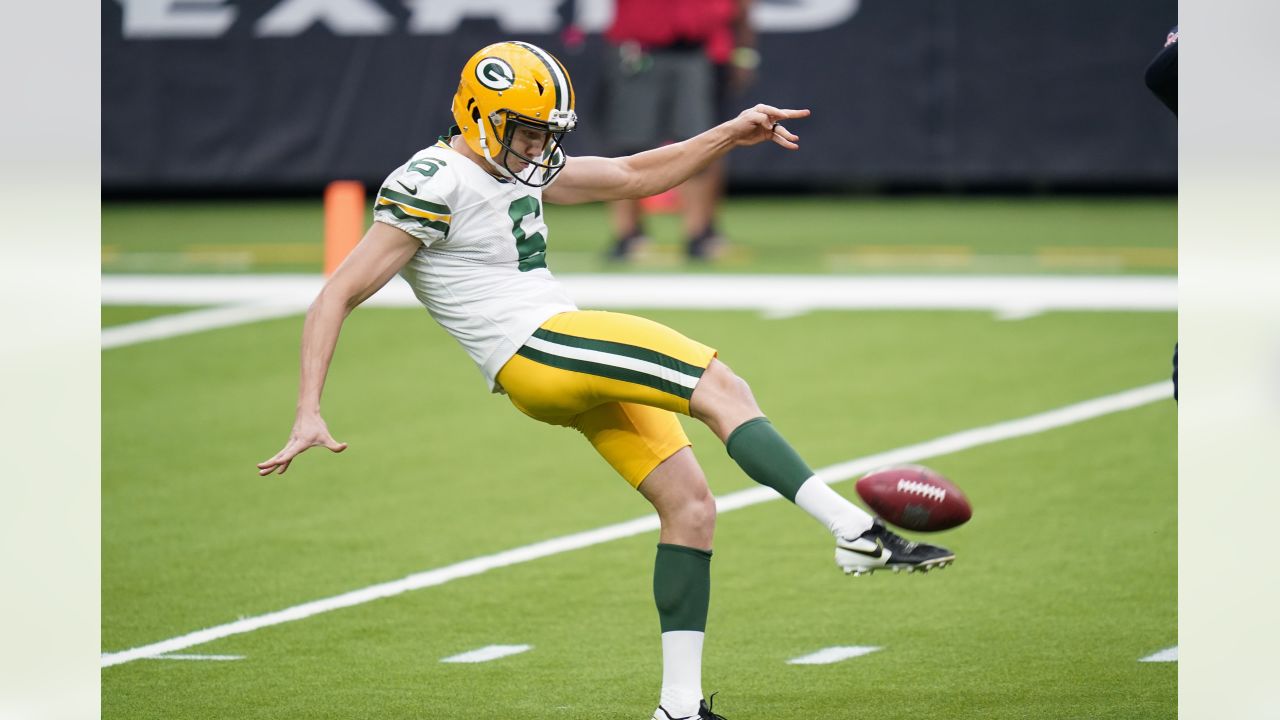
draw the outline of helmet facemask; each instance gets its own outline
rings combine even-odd
[[[507,110],[494,111],[487,119],[489,127],[501,130],[497,141],[504,151],[497,158],[489,157],[489,152],[485,153],[486,157],[503,175],[530,187],[543,187],[551,183],[565,165],[566,157],[561,147],[563,137],[576,126],[576,115],[573,110],[562,111],[551,109],[549,121],[544,122]],[[529,157],[512,147],[516,131],[520,127],[547,134],[547,140],[538,158]],[[517,173],[505,165],[509,157],[527,163],[527,167]],[[541,182],[533,183],[526,175],[533,176],[529,170],[537,168],[542,171]],[[477,119],[483,137],[485,124]]]

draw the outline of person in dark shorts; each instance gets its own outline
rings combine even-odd
[[[609,149],[616,154],[629,154],[664,143],[681,141],[720,121],[730,101],[738,100],[732,91],[759,65],[748,18],[749,0],[704,0],[698,3],[679,0],[617,0],[614,19],[605,36],[610,44],[606,61],[603,127]],[[715,213],[723,188],[723,164],[718,163],[680,186],[686,253],[691,259],[711,259],[723,244],[715,224]],[[615,239],[609,254],[613,260],[627,260],[647,241],[640,201],[628,200],[609,204]]]

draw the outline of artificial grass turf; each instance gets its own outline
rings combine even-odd
[[[936,272],[1171,273],[1176,271],[1176,202],[1175,198],[905,197],[818,196],[814,197],[741,197],[725,202],[720,228],[732,242],[728,254],[714,265],[684,263],[679,216],[655,215],[648,226],[654,246],[634,265],[609,264],[604,257],[611,240],[606,208],[601,204],[547,207],[549,266],[554,272],[634,271],[761,272]],[[303,200],[258,201],[114,202],[102,206],[103,272],[318,272],[322,264],[323,211],[319,201]]]
[[[340,456],[310,450],[283,476],[259,479],[252,465],[280,448],[292,423],[299,317],[106,351],[103,355],[103,650],[119,650],[524,544],[648,514],[648,507],[571,431],[533,423],[487,391],[468,359],[421,311],[361,309],[345,328],[324,401],[330,428],[352,448]],[[722,517],[713,575],[707,690],[725,689],[718,707],[730,717],[863,717],[871,698],[881,716],[1168,717],[1176,669],[1137,663],[1135,658],[1174,644],[1173,409],[1170,402],[929,462],[964,486],[977,508],[973,523],[943,537],[962,555],[958,567],[927,578],[845,578],[833,569],[825,533],[782,501]],[[246,654],[231,664],[144,660],[104,670],[104,717],[459,717],[481,711],[504,717],[643,717],[657,689],[656,614],[649,593],[653,537],[637,537],[194,648],[190,652]],[[1144,384],[1161,378],[1176,322],[1171,314],[1063,313],[1004,323],[982,313],[817,313],[767,321],[752,313],[672,311],[645,314],[713,345],[749,381],[769,415],[814,467]],[[717,494],[751,486],[704,427],[686,423]],[[885,652],[804,673],[783,661],[834,644],[885,645]],[[438,658],[493,643],[534,643],[536,651],[481,666],[441,666]],[[927,689],[914,680],[927,667]]]
[[[324,408],[332,431],[353,448],[338,457],[314,449],[295,462],[288,475],[259,480],[252,466],[282,446],[292,421],[299,317],[109,351],[104,354],[104,519],[108,585],[104,642],[108,648],[136,644],[243,613],[259,612],[331,592],[556,534],[559,527],[591,527],[648,511],[573,432],[532,422],[488,393],[467,357],[418,310],[361,310],[349,322],[330,377]],[[766,412],[814,467],[1158,380],[1174,318],[1164,314],[1056,314],[1008,324],[979,313],[817,313],[781,321],[763,321],[751,313],[664,312],[648,314],[720,348],[723,358],[751,382]],[[686,423],[715,489],[721,492],[750,485],[703,427]],[[455,510],[469,500],[481,502],[504,521],[505,536],[495,536]],[[162,598],[174,613],[132,613],[133,599]],[[559,496],[574,499],[551,518],[529,513]],[[200,562],[172,564],[174,546]],[[297,574],[279,574],[274,563],[288,562]],[[218,586],[222,598],[199,593],[198,588]],[[494,448],[501,448],[502,463],[485,462]],[[222,582],[248,572],[250,583]]]
[[[1176,665],[1139,663],[1136,658],[1176,642],[1176,546],[1171,407],[1164,403],[937,459],[932,464],[966,481],[978,511],[970,525],[938,537],[960,553],[956,567],[924,577],[880,575],[857,579],[842,577],[830,563],[829,539],[797,510],[781,500],[723,515],[719,522],[704,688],[721,690],[718,707],[733,718],[865,717],[1164,718],[1176,712]],[[462,717],[479,712],[506,718],[642,718],[655,699],[658,674],[657,622],[647,590],[655,537],[641,536],[520,565],[443,586],[213,643],[201,651],[245,654],[235,663],[138,662],[104,671],[104,717]],[[531,652],[479,666],[440,665],[439,658],[488,643],[532,643]],[[787,666],[784,660],[834,644],[870,644],[884,650],[831,666]],[[1101,451],[1062,453],[1063,448],[1095,448]]]

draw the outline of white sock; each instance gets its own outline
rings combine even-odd
[[[873,518],[859,507],[837,493],[814,475],[804,482],[796,494],[794,503],[826,526],[833,535],[854,538],[872,527]]]
[[[703,697],[701,683],[701,665],[704,633],[696,631],[671,631],[662,633],[663,659],[663,676],[660,705],[673,719],[697,715],[700,701]]]

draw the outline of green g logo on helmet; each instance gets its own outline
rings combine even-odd
[[[490,89],[498,91],[509,89],[514,85],[515,77],[513,69],[505,60],[495,57],[489,57],[480,61],[476,66],[475,73],[477,78],[481,84]]]

